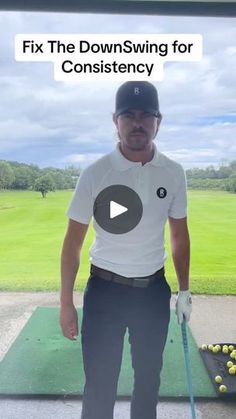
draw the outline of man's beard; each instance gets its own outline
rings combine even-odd
[[[150,141],[148,138],[146,133],[144,132],[142,132],[143,135],[139,137],[139,136],[136,137],[134,132],[133,132],[129,134],[126,139],[126,147],[133,151],[141,151],[145,149],[147,145]]]

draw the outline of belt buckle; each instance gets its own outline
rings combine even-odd
[[[146,288],[148,286],[149,282],[149,280],[143,280],[139,278],[133,278],[132,286],[135,287]]]

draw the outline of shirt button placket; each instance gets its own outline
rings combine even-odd
[[[139,173],[139,186],[140,196],[142,200],[143,203],[146,203],[147,201],[148,190],[148,186],[146,181],[147,177],[147,173],[145,169],[143,168],[142,167]]]

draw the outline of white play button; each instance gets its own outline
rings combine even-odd
[[[119,185],[112,185],[105,188],[99,193],[94,202],[93,211],[94,219],[99,226],[107,232],[114,234],[125,234],[135,228],[142,218],[143,208],[141,200],[136,192],[127,186],[118,184]]]
[[[128,208],[122,205],[121,205],[114,201],[110,201],[110,218],[112,218],[116,217],[121,214],[129,210],[128,209]]]

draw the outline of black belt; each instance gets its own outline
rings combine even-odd
[[[144,287],[142,288],[148,287],[149,284],[154,281],[164,276],[164,267],[157,271],[153,274],[145,277],[136,277],[138,278],[130,277],[126,277],[119,275],[115,273],[98,267],[94,265],[91,265],[90,273],[95,275],[105,280],[116,282],[125,285],[133,286],[134,287]]]

